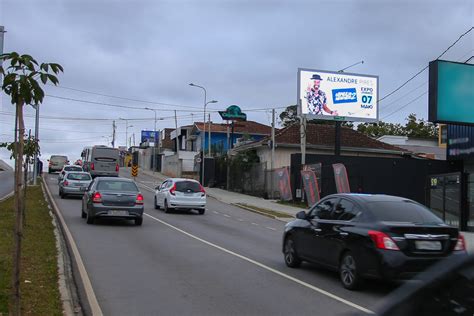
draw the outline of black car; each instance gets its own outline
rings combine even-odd
[[[335,194],[324,198],[307,213],[303,211],[296,215],[297,219],[286,225],[283,237],[283,252],[286,265],[290,267],[299,267],[303,260],[319,264],[339,272],[341,282],[347,289],[356,289],[364,278],[399,279],[408,279],[440,260],[454,254],[466,255],[464,238],[459,233],[458,229],[447,225],[424,206],[414,201],[400,197],[384,195],[352,194]]]
[[[87,224],[93,224],[96,218],[121,218],[134,220],[136,225],[142,225],[143,219],[144,203],[144,199],[137,186],[133,180],[124,178],[110,177],[97,177],[91,183],[83,196],[82,203],[81,217],[87,219]]]

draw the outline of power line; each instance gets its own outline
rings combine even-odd
[[[427,69],[430,66],[428,65],[422,69],[409,79],[397,88],[382,98],[377,101],[379,102],[394,94],[394,93],[398,91],[402,88],[412,80]],[[460,41],[462,37],[466,35],[474,29],[474,27],[471,27],[471,28],[461,35],[460,35],[458,39],[445,50],[435,59],[437,59],[441,58],[447,51]]]
[[[416,101],[428,93],[428,91],[425,91],[425,92],[401,107],[389,114],[381,118],[382,119],[387,119],[385,118],[389,117],[398,112],[409,105]]]

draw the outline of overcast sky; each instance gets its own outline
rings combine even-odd
[[[221,110],[232,104],[237,104],[246,112],[249,119],[270,125],[272,108],[277,108],[279,114],[285,106],[296,103],[297,67],[336,71],[363,60],[364,64],[355,65],[349,72],[379,76],[381,98],[391,92],[437,57],[474,24],[474,0],[351,1],[347,0],[277,1],[250,0],[246,1],[207,0],[185,1],[155,1],[0,0],[0,25],[5,26],[4,51],[32,54],[39,62],[59,62],[66,71],[59,76],[60,87],[47,86],[45,100],[41,106],[40,133],[42,159],[46,160],[51,154],[67,154],[72,161],[78,158],[83,147],[95,144],[105,144],[111,140],[113,119],[117,125],[117,145],[125,145],[125,121],[118,118],[145,120],[128,121],[128,134],[134,133],[138,145],[141,130],[153,129],[155,115],[152,111],[114,107],[108,105],[123,105],[139,108],[149,107],[157,109],[158,129],[174,126],[174,110],[178,111],[178,125],[186,125],[198,120],[202,122],[203,90],[187,85],[192,82],[206,87],[208,100],[216,99],[218,103],[209,105],[208,109]],[[428,72],[426,71],[398,92],[380,103],[380,118],[385,121],[403,123],[408,113],[415,113],[421,118],[427,118],[427,88]],[[11,141],[14,126],[13,107],[3,93],[0,105],[0,142]],[[474,32],[473,30],[444,55],[442,59],[463,62],[474,54]],[[34,118],[26,117],[26,127],[34,129]],[[0,160],[8,157],[6,150],[0,148]],[[221,122],[219,115],[213,111],[211,120]],[[24,113],[33,116],[35,111],[28,106]],[[66,99],[89,101],[106,104],[93,104]],[[269,109],[265,111],[252,111],[252,109]],[[93,92],[98,94],[84,93],[77,90]]]

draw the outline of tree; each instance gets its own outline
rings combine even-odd
[[[412,113],[406,118],[407,122],[405,128],[406,136],[410,137],[419,138],[432,138],[436,139],[438,136],[438,131],[437,127],[434,123],[428,122],[422,119],[417,119],[416,114]]]
[[[21,315],[20,300],[20,279],[21,257],[21,242],[23,230],[23,221],[24,197],[21,188],[27,183],[23,183],[23,170],[22,170],[24,151],[24,140],[25,130],[23,116],[23,105],[37,105],[41,104],[44,98],[44,93],[38,81],[39,78],[44,86],[49,80],[56,86],[59,82],[56,75],[63,71],[63,67],[55,63],[42,63],[40,66],[37,61],[30,55],[20,55],[15,52],[0,55],[0,61],[9,65],[6,69],[0,66],[0,76],[4,76],[3,84],[1,88],[11,99],[11,103],[16,106],[15,125],[15,146],[14,150],[15,162],[14,196],[15,214],[15,221],[14,244],[13,265],[12,286],[13,308],[12,315]],[[51,70],[55,75],[51,74]]]
[[[382,137],[380,136],[386,135],[405,136],[405,132],[404,127],[400,124],[388,123],[381,121],[377,123],[365,123],[357,125],[357,131],[358,131],[370,137],[375,138]]]

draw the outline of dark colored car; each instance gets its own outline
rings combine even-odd
[[[134,220],[136,225],[142,225],[143,219],[144,203],[144,199],[135,182],[131,179],[111,177],[97,177],[91,183],[83,196],[81,214],[82,218],[86,218],[88,224],[93,224],[96,218],[120,218]]]
[[[459,233],[458,229],[447,225],[424,206],[406,198],[384,195],[344,194],[336,194],[325,197],[307,213],[303,211],[297,214],[297,219],[286,225],[283,237],[283,252],[286,265],[290,267],[298,267],[303,260],[319,264],[339,272],[341,282],[347,289],[356,289],[364,278],[378,278],[391,280],[411,278],[435,263],[454,254],[466,255],[464,238]]]

